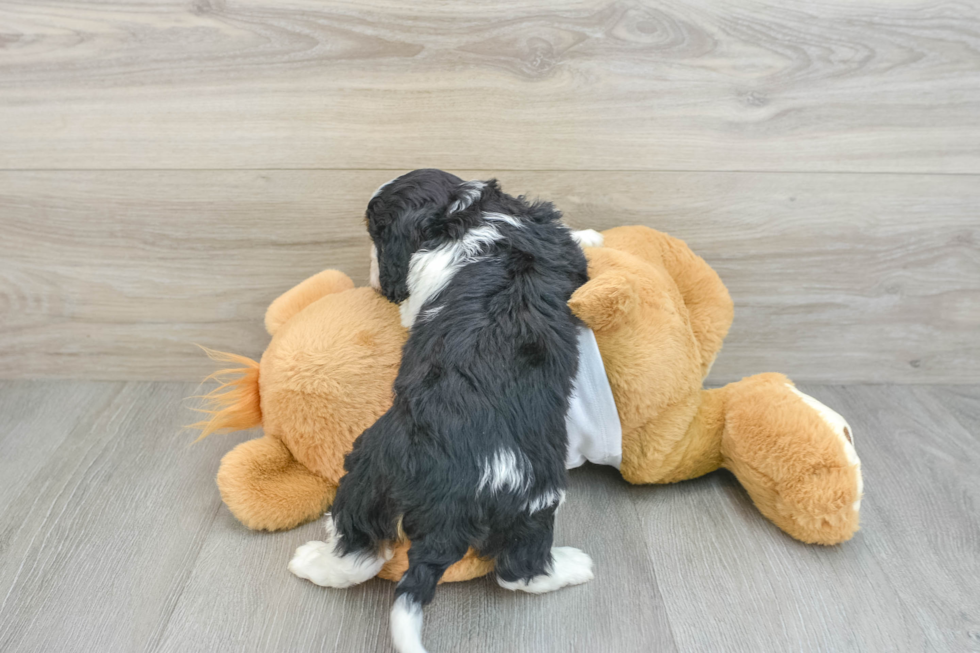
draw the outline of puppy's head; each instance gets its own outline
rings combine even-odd
[[[419,169],[394,179],[378,189],[368,204],[366,215],[368,230],[373,242],[372,259],[372,284],[390,301],[401,304],[408,296],[407,276],[412,255],[427,243],[445,234],[448,213],[452,213],[451,206],[458,200],[461,190],[465,191],[466,183],[454,175],[437,169]]]

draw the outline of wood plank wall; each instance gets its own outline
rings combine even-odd
[[[6,0],[0,4],[0,378],[198,379],[212,368],[192,343],[259,356],[267,340],[261,325],[264,308],[279,293],[320,268],[336,267],[365,282],[367,242],[360,216],[374,187],[408,168],[435,165],[469,178],[497,176],[506,189],[555,200],[577,227],[647,224],[685,239],[721,273],[736,302],[736,322],[711,376],[714,383],[773,369],[810,382],[979,382],[980,378],[980,4],[894,0],[755,2],[553,2],[516,0],[484,3],[288,0],[184,0],[94,1]]]

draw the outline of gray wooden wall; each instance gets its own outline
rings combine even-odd
[[[643,223],[684,238],[720,272],[736,302],[736,322],[711,377],[715,383],[770,369],[810,382],[980,382],[980,4],[885,0],[852,2],[558,2],[514,0],[496,2],[265,0],[3,1],[0,5],[0,378],[198,379],[212,368],[192,343],[258,356],[265,345],[262,312],[276,295],[317,270],[335,266],[366,282],[368,241],[361,221],[365,202],[376,186],[406,169],[435,165],[468,177],[497,176],[507,190],[553,199],[580,228]]]

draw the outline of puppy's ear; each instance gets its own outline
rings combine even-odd
[[[415,227],[418,223],[411,220],[397,220],[390,223],[374,240],[377,249],[378,265],[378,280],[382,294],[391,302],[400,303],[409,297],[408,278],[411,256],[419,247],[419,233]]]
[[[400,240],[399,236],[403,230],[399,228],[399,217],[403,211],[399,204],[382,194],[378,194],[369,201],[365,216],[368,230],[375,247],[375,253],[378,263],[378,283],[381,293],[390,301],[398,303],[408,296],[407,283],[406,279],[410,255],[406,250],[408,244]]]

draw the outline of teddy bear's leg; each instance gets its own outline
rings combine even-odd
[[[734,473],[762,513],[791,536],[805,542],[829,545],[845,541],[858,529],[860,504],[863,488],[860,463],[853,445],[853,435],[849,426],[842,417],[816,400],[798,391],[786,377],[778,374],[764,374],[746,378],[725,388],[726,400],[725,423],[722,439],[723,465]]]
[[[663,484],[677,482],[698,477],[716,470],[722,466],[721,443],[724,421],[725,393],[721,388],[694,392],[659,411],[656,420],[623,436],[622,461],[620,471],[624,479],[633,484]]]
[[[222,499],[237,519],[250,529],[274,531],[289,529],[320,517],[331,503],[336,492],[336,485],[314,473],[297,461],[278,438],[267,435],[260,438],[241,443],[223,457],[217,476],[217,481]]]

